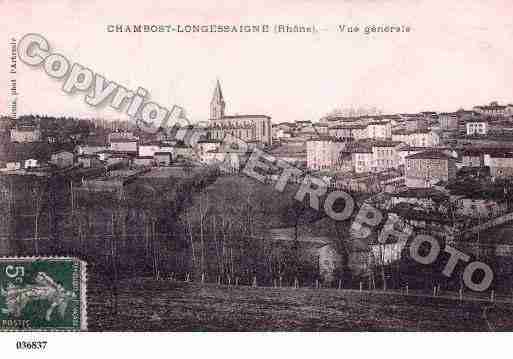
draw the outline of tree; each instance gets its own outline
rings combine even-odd
[[[39,235],[40,229],[39,224],[40,220],[40,216],[43,205],[43,198],[45,194],[45,186],[39,182],[35,182],[31,189],[31,199],[33,204],[34,210],[34,235],[33,239],[34,243],[34,251],[37,256],[40,252],[39,243]]]

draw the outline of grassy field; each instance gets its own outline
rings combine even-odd
[[[392,295],[366,292],[344,291],[324,289],[261,288],[220,286],[209,284],[203,285],[179,282],[140,279],[120,284],[118,292],[118,314],[112,312],[112,295],[107,288],[95,285],[90,286],[88,298],[89,329],[95,331],[480,331],[513,329],[513,308],[510,304],[492,305],[492,303],[464,301],[460,302],[450,299]]]

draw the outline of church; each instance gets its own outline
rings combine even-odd
[[[210,105],[210,122],[209,131],[210,139],[217,140],[222,140],[226,134],[230,134],[246,142],[256,142],[266,146],[272,144],[272,130],[271,117],[264,115],[225,115],[225,101],[222,92],[219,80],[218,79]]]

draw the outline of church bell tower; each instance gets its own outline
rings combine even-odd
[[[219,80],[217,80],[216,86],[214,92],[210,105],[210,118],[214,120],[218,120],[223,118],[224,116],[225,106],[225,102],[223,97]]]

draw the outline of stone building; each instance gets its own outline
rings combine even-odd
[[[496,101],[492,102],[488,105],[482,106],[476,106],[473,108],[475,112],[477,112],[483,115],[488,117],[501,118],[507,116],[507,106],[499,105]]]
[[[428,188],[441,181],[447,181],[456,177],[456,159],[440,151],[435,150],[431,150],[411,155],[406,157],[405,175],[406,179],[406,186],[416,188]]]
[[[406,130],[397,130],[392,132],[392,140],[402,142],[412,147],[434,147],[438,146],[440,142],[440,138],[438,134],[433,131],[428,130],[424,129],[425,130],[416,130],[412,131]]]
[[[320,137],[307,141],[306,149],[307,159],[307,166],[309,169],[316,170],[333,169],[336,165],[338,161],[340,153],[345,147],[346,142],[345,142],[333,137]]]
[[[439,116],[439,122],[441,130],[446,131],[454,131],[458,130],[458,114],[456,113],[440,113]]]
[[[56,152],[51,155],[51,163],[55,165],[60,168],[63,168],[68,167],[73,165],[74,161],[74,154],[68,151],[61,150]]]
[[[470,120],[465,123],[466,131],[466,135],[470,136],[477,135],[486,135],[488,132],[488,121],[487,121],[483,119],[472,119],[474,120]]]
[[[247,114],[245,115],[225,115],[225,102],[219,81],[217,81],[216,87],[210,105],[210,125],[208,129],[209,133],[210,139],[222,141],[227,133],[246,142],[251,141],[256,141],[265,145],[271,145],[273,132],[271,121],[271,117],[264,115]]]
[[[37,142],[41,140],[41,131],[39,125],[32,122],[25,123],[21,123],[16,125],[16,127],[12,128],[10,132],[11,143],[12,142],[24,143]]]
[[[497,152],[488,153],[484,154],[484,165],[489,166],[490,170],[490,174],[493,179],[500,178],[513,178],[513,152],[507,151],[495,151]]]

